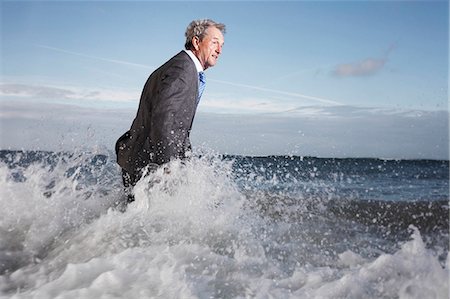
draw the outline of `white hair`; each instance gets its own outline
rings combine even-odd
[[[188,26],[185,33],[186,40],[185,47],[188,51],[189,50],[193,48],[192,41],[192,39],[197,36],[198,37],[201,42],[206,34],[206,30],[210,27],[213,26],[220,30],[223,34],[225,33],[226,29],[224,24],[220,23],[218,23],[210,19],[199,19],[191,22]]]

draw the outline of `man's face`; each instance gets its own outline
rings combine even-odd
[[[194,47],[193,52],[197,57],[205,70],[210,67],[215,65],[222,50],[222,47],[224,43],[224,39],[223,35],[221,31],[215,27],[211,26],[206,30],[206,34],[202,41],[199,41],[198,37],[194,37],[193,44]]]

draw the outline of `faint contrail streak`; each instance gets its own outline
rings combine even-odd
[[[323,103],[335,105],[342,105],[341,103],[331,100],[302,94],[282,91],[260,87],[243,84],[226,81],[210,79],[209,80],[214,82],[236,86],[257,90],[297,97],[311,100]],[[95,56],[88,55],[59,48],[45,45],[36,44],[34,45],[38,47],[71,55],[108,62],[130,66],[139,67],[149,69],[154,69],[154,67],[146,65],[128,62],[126,61],[111,59],[103,58]]]
[[[149,69],[153,69],[153,67],[151,66],[140,64],[119,60],[110,59],[93,56],[66,50],[64,49],[49,46],[43,45],[35,44],[35,46],[46,49],[63,53],[87,58],[92,59],[108,62],[125,65],[130,66],[139,67]]]
[[[343,104],[336,101],[331,100],[312,96],[296,93],[288,92],[277,90],[260,87],[248,85],[226,81],[210,79],[210,81],[237,86],[252,89],[269,92],[281,94],[290,96],[303,98],[328,104],[339,105],[343,105]]]

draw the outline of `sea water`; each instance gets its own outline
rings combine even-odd
[[[170,175],[160,170],[142,179],[135,188],[135,202],[125,206],[119,167],[115,163],[114,154],[106,152],[44,152],[0,151],[0,297],[9,298],[448,298],[449,286],[449,204],[449,161],[358,159],[326,159],[290,156],[246,157],[202,153],[187,161],[170,163]]]

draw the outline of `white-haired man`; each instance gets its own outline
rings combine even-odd
[[[152,73],[148,79],[143,89],[137,113],[129,131],[122,135],[116,143],[117,162],[122,168],[123,183],[128,196],[128,201],[134,201],[131,189],[141,177],[144,169],[148,167],[151,171],[173,159],[184,159],[191,150],[189,136],[197,106],[204,88],[204,71],[215,65],[221,53],[224,42],[225,25],[209,19],[191,21],[185,32],[186,40],[185,49],[177,54]]]

